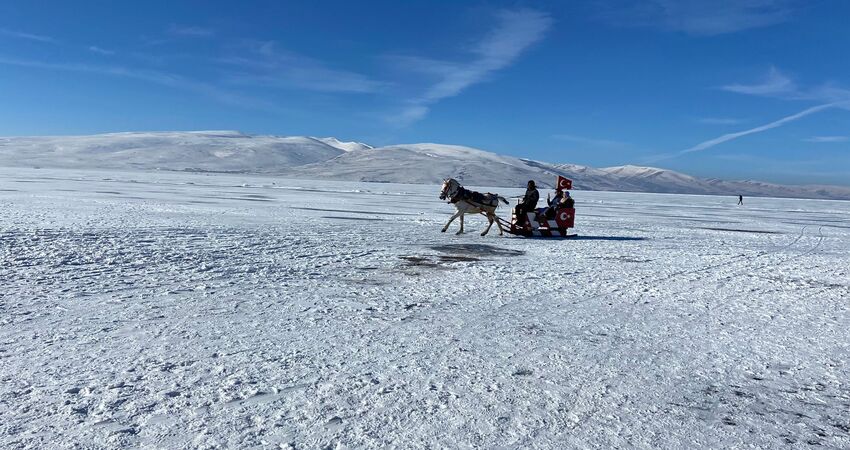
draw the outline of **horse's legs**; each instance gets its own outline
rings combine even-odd
[[[486,216],[488,220],[488,224],[484,231],[481,234],[481,236],[485,236],[489,231],[494,221],[492,215],[488,214]]]
[[[464,221],[464,214],[462,211],[460,214],[460,227],[459,232],[455,233],[459,235],[463,233]]]
[[[501,223],[498,218],[497,216],[495,219],[497,227],[499,231],[499,236],[503,235],[503,229]]]
[[[462,217],[462,215],[461,211],[457,211],[449,220],[446,224],[442,229],[441,232],[445,232],[453,221],[458,217]]]

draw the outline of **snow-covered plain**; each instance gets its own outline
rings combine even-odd
[[[747,198],[742,208],[730,197],[576,191],[578,240],[552,240],[478,235],[485,220],[468,217],[464,236],[438,232],[453,210],[438,200],[436,186],[306,181],[246,175],[15,169],[0,169],[0,448],[194,447],[321,448],[718,448],[850,448],[850,202]],[[502,196],[520,193],[499,187]]]

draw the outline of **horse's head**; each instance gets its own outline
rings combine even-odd
[[[457,181],[451,178],[448,178],[443,181],[441,192],[439,198],[442,200],[453,197],[457,191],[460,185]]]

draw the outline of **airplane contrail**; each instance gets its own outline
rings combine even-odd
[[[725,142],[739,138],[748,135],[757,133],[778,127],[790,122],[794,121],[814,113],[837,106],[841,102],[835,102],[811,107],[795,114],[785,117],[764,125],[750,129],[738,132],[726,134],[716,138],[706,141],[681,151],[676,155],[680,155],[704,150]]]

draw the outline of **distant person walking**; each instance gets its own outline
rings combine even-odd
[[[738,197],[738,203],[736,204],[740,205],[743,205],[743,197],[744,196],[740,195]]]

